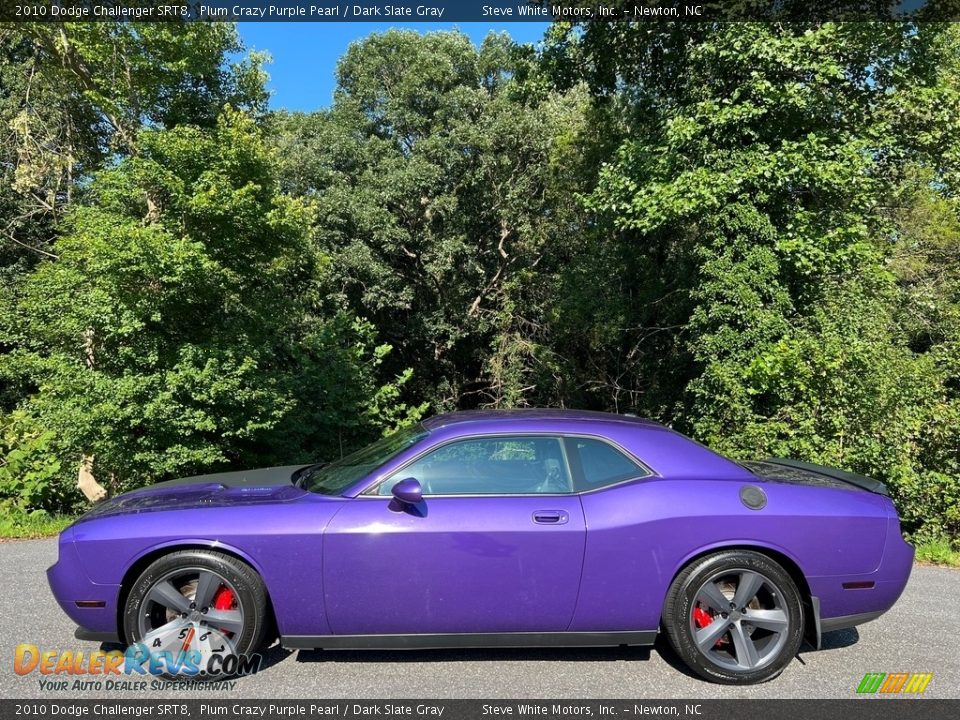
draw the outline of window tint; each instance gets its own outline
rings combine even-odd
[[[457,441],[437,449],[398,472],[380,485],[378,492],[382,495],[390,494],[393,485],[403,479],[413,477],[421,483],[425,495],[492,494],[564,494],[573,490],[560,439],[547,437],[498,437]]]
[[[568,449],[572,447],[576,453],[582,468],[583,486],[579,490],[593,489],[649,474],[647,470],[619,450],[607,443],[599,440],[587,438],[568,438]]]

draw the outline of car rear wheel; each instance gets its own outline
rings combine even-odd
[[[124,612],[124,632],[131,645],[139,644],[155,655],[166,654],[164,675],[187,674],[202,677],[222,675],[218,670],[226,654],[247,655],[259,650],[266,638],[269,628],[266,592],[261,578],[250,567],[233,557],[219,552],[203,550],[184,550],[165,555],[150,564],[133,584],[127,597]],[[219,655],[218,662],[210,663],[214,654]]]
[[[799,650],[803,637],[803,614],[800,595],[791,577],[778,563],[757,551],[722,551],[699,559],[681,571],[670,587],[664,609],[663,622],[672,647],[693,671],[711,681],[728,684],[750,684],[763,682],[779,675]]]

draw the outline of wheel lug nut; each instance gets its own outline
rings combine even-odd
[[[208,607],[204,607],[201,609],[201,613],[206,615],[209,609]]]
[[[729,615],[725,612],[722,612],[721,615],[722,618],[726,619],[728,616]]]
[[[192,610],[196,609],[196,604],[195,602],[191,602],[189,607]]]

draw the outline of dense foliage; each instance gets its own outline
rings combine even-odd
[[[230,25],[58,27],[0,30],[0,117],[7,132],[0,154],[0,277],[4,294],[0,306],[0,495],[25,510],[75,506],[78,466],[111,491],[214,467],[328,458],[425,412],[467,407],[557,405],[639,413],[664,421],[735,457],[788,456],[862,471],[890,483],[909,530],[923,538],[960,538],[960,28],[934,24],[596,24],[584,27],[554,24],[539,51],[492,34],[478,49],[461,33],[385,32],[353,44],[340,62],[334,104],[314,113],[265,112],[261,57],[227,63],[241,47]]]
[[[579,159],[576,137],[585,131],[586,94],[552,92],[539,74],[531,51],[513,46],[507,37],[491,35],[478,51],[463,34],[391,31],[351,46],[339,66],[339,88],[332,109],[309,115],[279,115],[274,120],[288,192],[316,199],[320,215],[315,234],[316,244],[330,255],[344,305],[374,323],[383,339],[394,347],[393,369],[416,368],[407,391],[415,404],[426,400],[435,412],[469,404],[513,405],[525,402],[537,391],[529,370],[541,351],[535,336],[545,289],[542,282],[555,271],[559,260],[576,253],[583,218],[572,199]]]
[[[621,247],[621,264],[605,261],[599,271],[606,277],[642,279],[648,290],[598,306],[592,326],[611,326],[624,316],[635,319],[611,345],[621,351],[607,375],[632,362],[625,389],[641,412],[665,418],[716,448],[740,457],[792,456],[858,470],[891,482],[910,525],[932,534],[960,532],[960,414],[956,368],[958,353],[957,131],[960,114],[957,89],[957,32],[950,26],[826,24],[816,26],[736,25],[651,31],[648,26],[594,25],[581,37],[553,29],[552,61],[586,81],[628,130],[585,201],[607,228],[605,240]],[[606,339],[583,351],[587,358],[610,350]]]

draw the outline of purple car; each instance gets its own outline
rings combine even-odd
[[[786,460],[736,463],[653,421],[577,410],[465,411],[434,417],[332,463],[176,479],[101,502],[60,535],[58,561],[47,573],[60,607],[78,624],[77,638],[134,645],[152,637],[152,647],[178,644],[188,626],[227,638],[237,653],[252,653],[277,636],[285,648],[356,649],[537,646],[649,645],[663,631],[680,657],[700,676],[722,683],[755,683],[774,677],[792,660],[805,638],[818,647],[823,633],[864,623],[886,612],[902,593],[910,573],[914,550],[902,539],[897,513],[882,483],[852,473]]]

